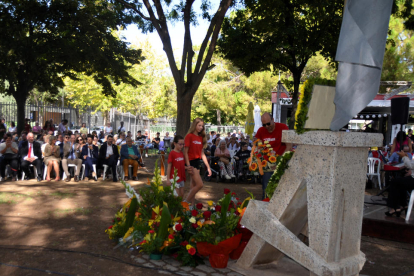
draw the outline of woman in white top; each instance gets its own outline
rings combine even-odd
[[[112,136],[113,128],[111,126],[111,124],[112,123],[108,122],[106,127],[104,129],[105,135],[109,135],[110,133]]]
[[[16,131],[16,127],[14,122],[12,120],[11,125],[8,130],[8,132],[14,134]]]

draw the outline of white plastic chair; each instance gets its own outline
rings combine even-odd
[[[105,180],[106,178],[106,173],[109,167],[109,166],[104,164],[102,165],[103,167],[103,175],[102,173],[103,179],[101,180]],[[116,172],[112,172],[112,173],[116,173],[117,177],[119,177],[118,169],[117,167]],[[118,162],[119,164],[119,161]]]
[[[84,178],[85,168],[85,164],[82,164],[82,175],[81,179],[83,180]],[[96,170],[96,166],[97,165],[93,164],[93,170],[95,173],[96,174],[97,174]]]
[[[378,180],[379,188],[382,189],[381,180],[380,169],[381,171],[381,160],[378,158],[369,157],[368,160],[368,170],[367,177],[369,177],[372,181],[372,176],[377,176],[378,178]],[[378,163],[376,170],[375,169],[375,165]]]
[[[412,190],[409,203],[407,211],[405,220],[408,221],[409,221],[409,219],[411,214],[412,208],[413,210],[414,200],[414,190]]]
[[[37,171],[36,167],[35,167],[31,164],[30,163],[29,167],[33,167],[34,168],[34,172],[37,177]],[[25,173],[23,169],[22,172],[22,179],[20,180],[24,180],[25,176]]]
[[[70,167],[72,167],[76,168],[76,165],[74,164],[67,164],[69,170]],[[65,180],[67,177],[65,172],[64,170],[62,180]]]

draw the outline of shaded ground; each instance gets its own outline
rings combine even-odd
[[[139,264],[131,259],[131,253],[124,249],[114,249],[114,242],[109,240],[104,231],[111,223],[114,214],[127,199],[122,184],[108,181],[71,182],[38,182],[32,181],[4,182],[0,184],[0,264],[0,275],[47,275],[43,270],[47,270],[52,274],[57,271],[61,275],[131,275],[131,273],[142,275],[163,275],[172,273],[139,267],[147,263]],[[370,275],[399,275],[414,268],[414,246],[364,237],[361,243],[362,250],[366,255],[368,260],[361,274]],[[261,193],[261,185],[207,182],[197,196],[197,201],[205,203],[209,200],[216,200],[222,197],[224,186],[237,193],[240,198],[248,197],[247,189],[260,199]],[[152,178],[151,174],[139,171],[139,181],[130,181],[131,185],[137,189],[145,183],[147,177]],[[153,169],[155,158],[146,158],[146,164],[150,171]],[[404,275],[414,275],[412,272]],[[138,256],[134,251],[134,256]]]

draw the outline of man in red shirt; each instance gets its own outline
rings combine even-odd
[[[260,127],[255,136],[257,140],[258,139],[265,141],[269,141],[269,143],[273,149],[278,155],[282,155],[286,151],[292,151],[292,144],[286,144],[281,142],[282,136],[282,130],[287,130],[289,129],[287,125],[280,123],[275,123],[273,118],[270,114],[266,112],[261,116],[262,127]],[[264,200],[265,194],[265,190],[270,179],[274,171],[264,172],[262,179],[262,187],[263,191],[262,196]]]

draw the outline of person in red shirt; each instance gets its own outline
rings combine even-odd
[[[271,146],[277,155],[282,155],[286,151],[292,151],[292,144],[288,144],[282,143],[282,130],[289,130],[288,126],[282,123],[275,123],[273,118],[270,114],[266,112],[261,116],[262,125],[259,129],[255,135],[256,139],[259,139],[263,141],[268,141]],[[265,196],[265,190],[269,181],[271,176],[272,176],[273,172],[264,172],[262,179],[262,187],[263,191],[262,196],[263,200]]]
[[[208,163],[203,148],[207,147],[207,142],[203,119],[196,118],[193,122],[185,138],[184,143],[184,154],[186,166],[191,168],[188,169],[191,176],[191,188],[189,193],[185,201],[194,205],[195,196],[198,191],[203,187],[203,182],[199,173],[200,169],[200,165],[201,159],[204,163],[208,171],[208,176],[211,176],[211,172],[210,167]]]
[[[182,150],[184,146],[184,139],[181,135],[176,135],[173,140],[174,148],[169,154],[168,158],[167,175],[167,185],[171,186],[173,181],[175,168],[177,171],[177,178],[175,186],[177,193],[179,197],[184,198],[184,184],[186,179],[185,166],[185,159]]]

